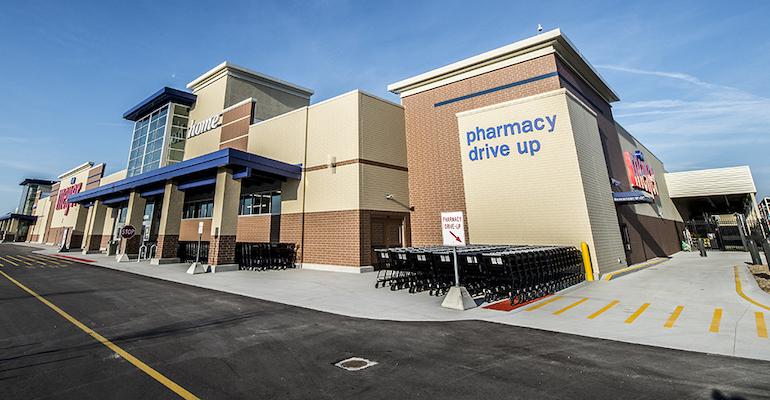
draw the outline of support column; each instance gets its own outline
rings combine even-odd
[[[106,216],[109,208],[103,204],[101,200],[96,200],[93,205],[89,208],[87,221],[84,234],[83,254],[90,254],[97,253],[100,251],[104,225]]]
[[[157,242],[157,246],[155,258],[151,259],[150,263],[155,265],[180,262],[177,252],[184,199],[185,195],[183,191],[180,191],[175,183],[169,182],[165,185],[161,211]]]
[[[209,262],[212,272],[219,272],[237,270],[238,266],[235,262],[235,253],[236,237],[241,188],[241,181],[233,179],[231,170],[222,167],[217,172],[211,230],[211,238],[209,246]]]
[[[118,257],[118,261],[126,261],[132,256],[138,256],[139,249],[142,243],[141,230],[146,203],[145,199],[141,197],[139,192],[131,192],[129,196],[127,215],[125,225],[132,225],[136,230],[136,235],[130,239],[121,239],[120,249]]]

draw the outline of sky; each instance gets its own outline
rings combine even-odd
[[[7,1],[0,16],[0,214],[15,209],[20,196],[19,182],[26,177],[51,178],[86,161],[105,162],[108,174],[126,167],[132,123],[121,118],[123,113],[165,85],[183,89],[188,82],[225,60],[313,89],[313,103],[357,88],[398,102],[386,88],[387,84],[535,35],[537,26],[561,29],[622,99],[613,105],[614,118],[663,160],[668,172],[749,164],[760,196],[770,195],[770,2],[664,1],[625,2],[609,1],[285,1],[206,2],[190,1]]]

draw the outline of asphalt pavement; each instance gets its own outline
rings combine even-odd
[[[0,399],[155,399],[180,398],[173,386],[200,398],[224,399],[241,398],[371,398],[574,399],[663,398],[694,399],[747,399],[770,398],[770,362],[659,348],[472,320],[451,322],[400,322],[352,318],[144,277],[50,256],[34,255],[31,248],[0,244],[0,362]],[[348,372],[333,366],[335,362],[356,355],[379,363],[362,371]]]

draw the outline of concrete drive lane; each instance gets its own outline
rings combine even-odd
[[[770,362],[664,349],[477,321],[437,322],[398,322],[357,319],[167,282],[68,261],[58,268],[30,268],[5,265],[0,269],[199,398],[481,398],[717,398],[739,396],[750,399],[770,398]],[[0,366],[0,399],[42,398],[175,398],[176,394],[124,360],[5,278],[0,276]],[[346,372],[332,364],[349,356],[361,356],[380,363],[360,372]],[[0,256],[32,254],[27,249],[0,245]]]

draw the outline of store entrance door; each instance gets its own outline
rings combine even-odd
[[[382,248],[397,247],[402,247],[404,244],[403,219],[398,218],[376,217],[372,217],[371,222],[371,260],[372,264],[376,260],[376,256],[374,250]]]

